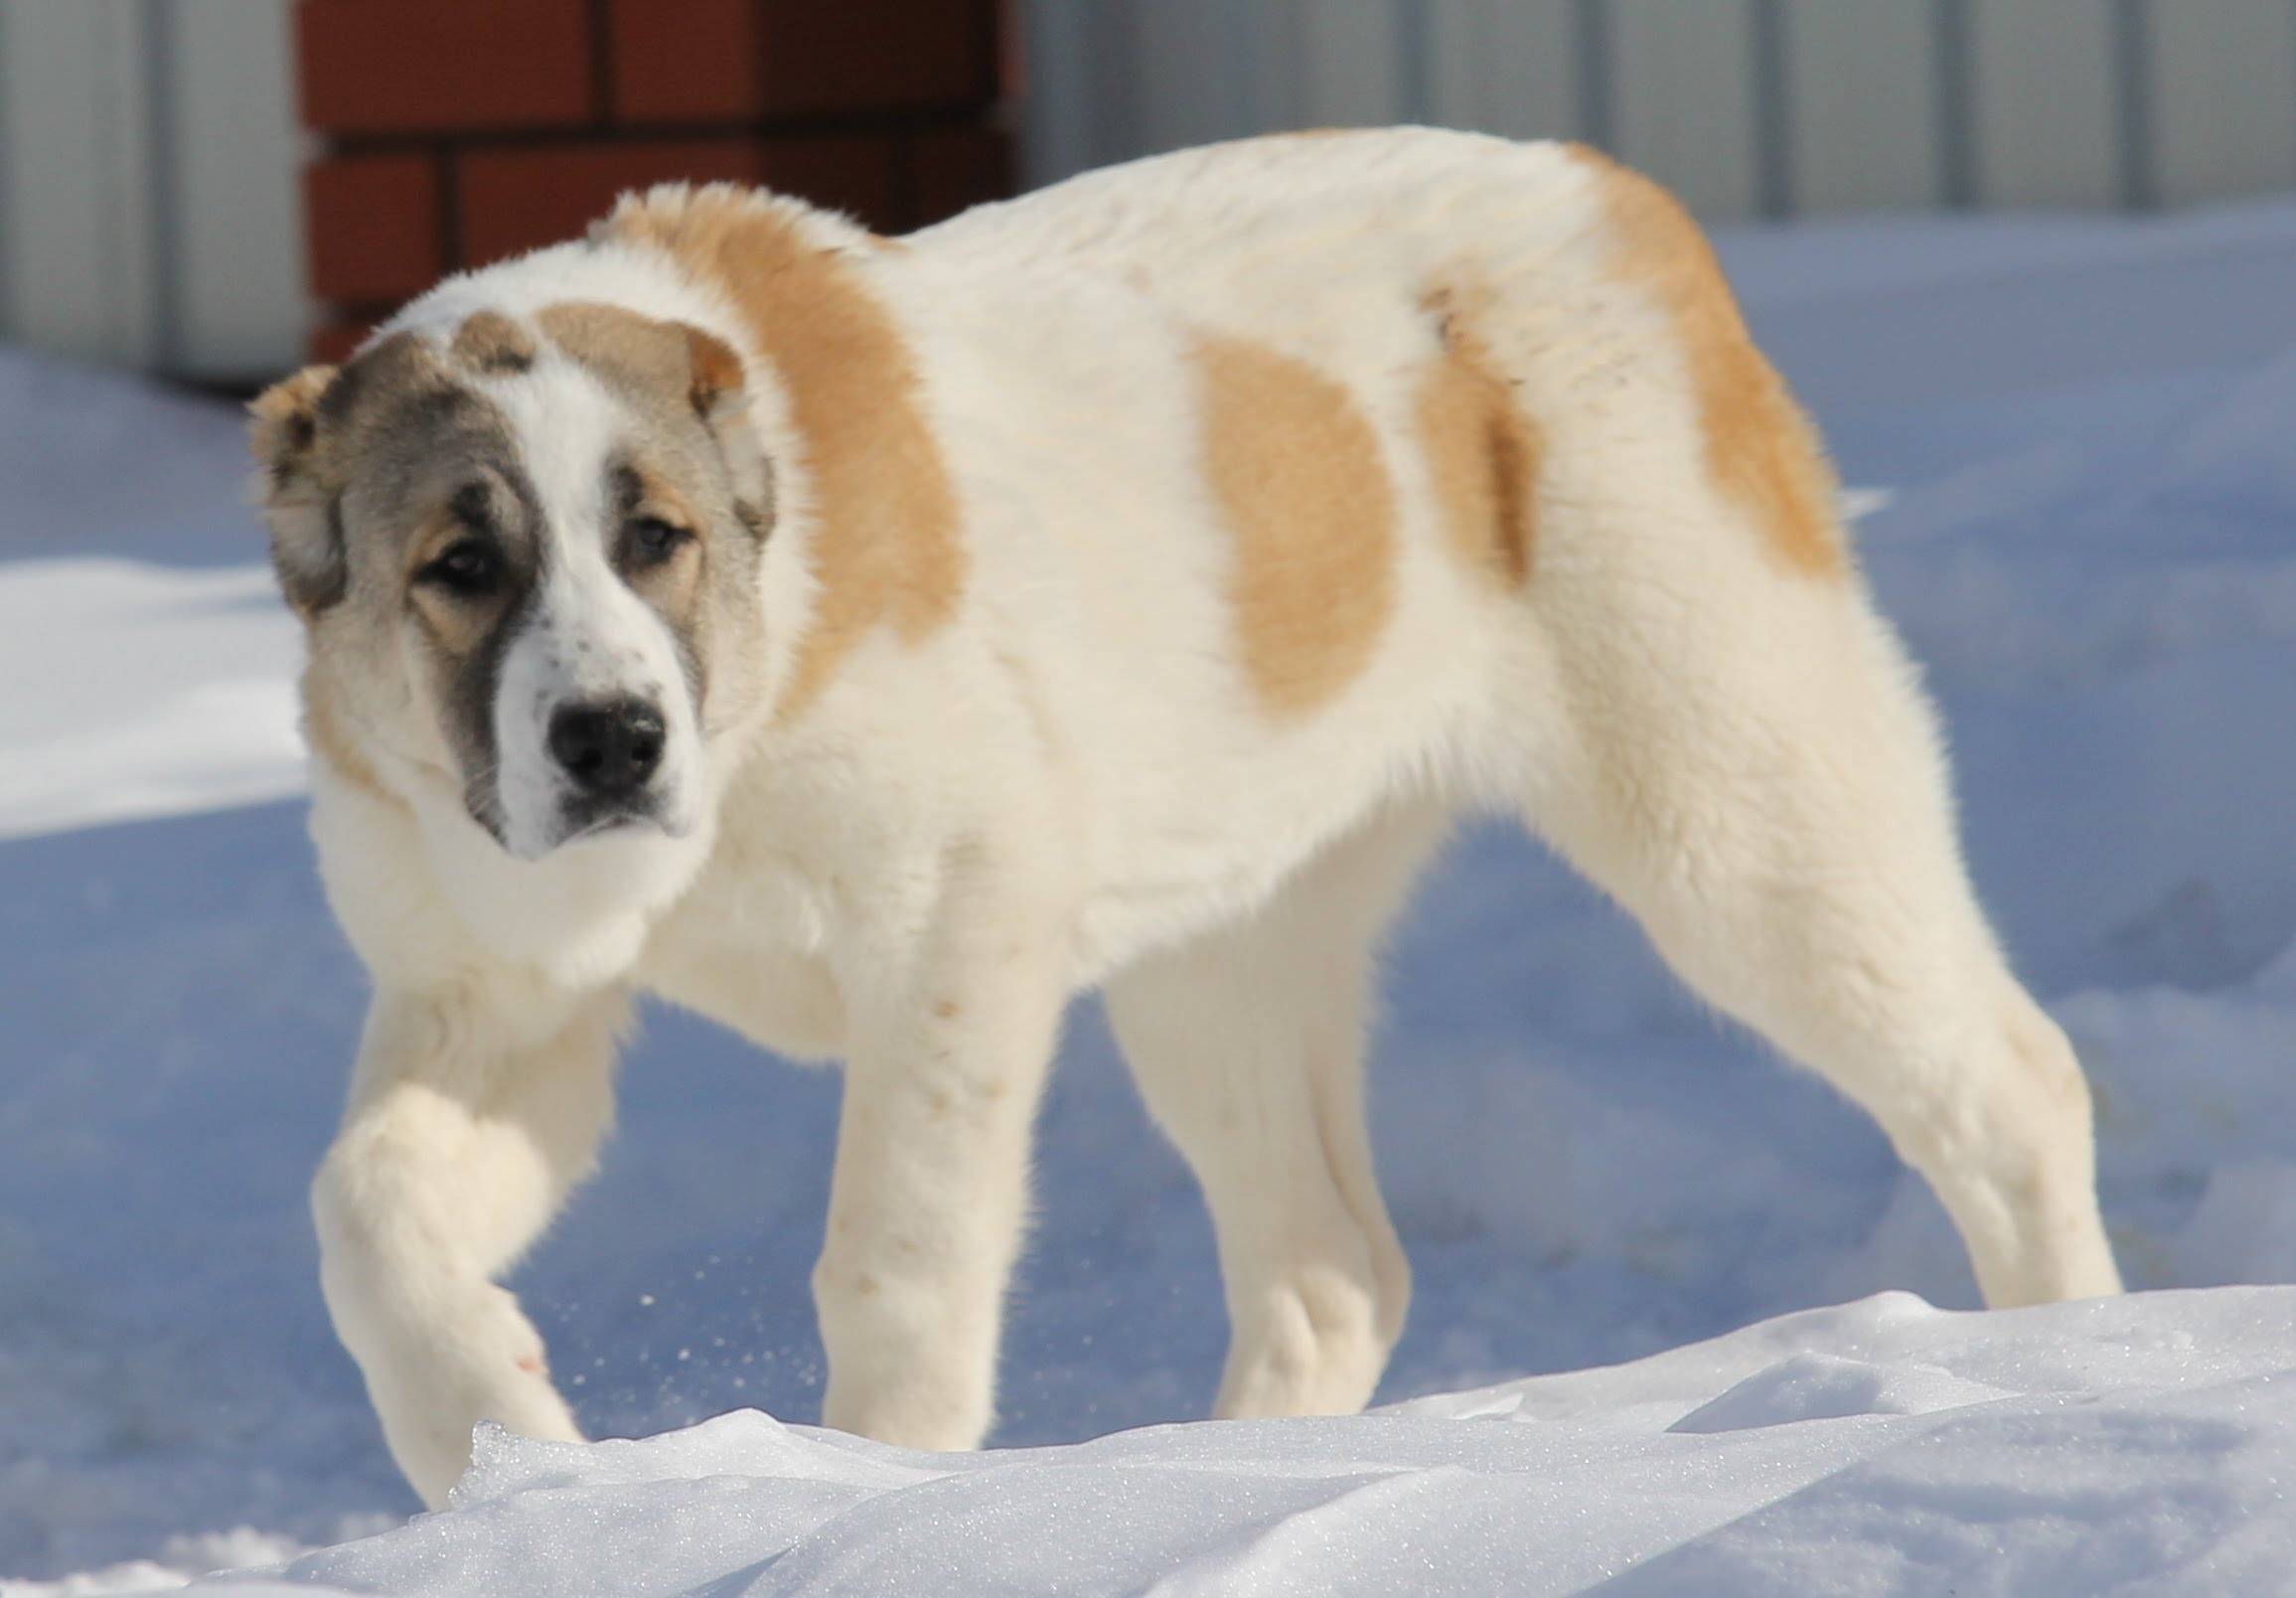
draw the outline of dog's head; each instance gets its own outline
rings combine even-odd
[[[741,360],[725,342],[697,328],[601,303],[565,302],[524,318],[484,309],[439,332],[392,332],[340,369],[314,368],[282,382],[254,401],[253,439],[277,577],[311,635],[313,713],[394,781],[449,795],[512,856],[531,861],[604,833],[682,837],[697,826],[709,801],[718,742],[754,709],[761,687],[758,563],[772,514],[770,473],[747,418]]]

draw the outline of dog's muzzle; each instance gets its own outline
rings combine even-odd
[[[547,730],[546,745],[565,785],[564,816],[572,832],[604,830],[619,821],[659,821],[658,806],[650,785],[662,765],[669,733],[661,711],[643,699],[627,698],[567,704],[553,712]]]
[[[562,706],[552,715],[547,740],[550,753],[574,791],[586,800],[604,803],[625,801],[644,790],[661,763],[668,732],[661,712],[642,700],[624,699],[607,702]]]

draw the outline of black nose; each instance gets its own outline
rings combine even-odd
[[[547,746],[580,792],[599,798],[625,797],[646,785],[660,763],[666,736],[665,724],[658,711],[641,700],[627,699],[562,707],[553,714],[549,728]]]

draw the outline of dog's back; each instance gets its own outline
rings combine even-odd
[[[981,211],[871,252],[852,267],[901,330],[924,378],[916,400],[956,479],[969,598],[951,614],[1015,666],[1044,725],[1058,730],[1088,883],[1086,968],[1097,975],[1145,945],[1245,909],[1300,862],[1394,794],[1515,809],[1524,786],[1587,741],[1571,711],[1574,637],[1609,649],[1621,608],[1665,607],[1685,587],[1740,624],[1839,632],[1857,600],[1827,472],[1801,417],[1749,338],[1703,237],[1662,191],[1586,149],[1409,129],[1278,136],[1148,159]],[[890,665],[862,697],[882,712],[901,673]]]

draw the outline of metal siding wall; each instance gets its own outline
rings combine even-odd
[[[1799,211],[2173,203],[2296,186],[2296,0],[1020,0],[1031,92],[1024,106],[1028,176],[1038,181],[1155,150],[1287,127],[1415,120],[1602,142],[1670,184],[1710,220]],[[287,0],[0,0],[0,334],[64,353],[232,379],[278,370],[298,354],[306,322]]]
[[[2161,202],[2176,204],[2220,194],[2286,188],[2296,184],[2296,5],[2255,0],[2171,0],[2151,6],[2149,20],[2156,171]]]
[[[2172,203],[2296,185],[2296,0],[1023,0],[1031,70],[1030,168],[1040,180],[1153,149],[1280,128],[1409,119],[1474,127],[1512,136],[1577,136],[1602,142],[1675,187],[1710,220],[1805,211],[1932,208],[1941,205],[2099,207]]]
[[[1115,71],[1100,45],[1113,19],[1121,20],[1114,0],[1021,0],[1019,8],[1025,89],[1021,134],[1021,176],[1032,188],[1124,157],[1126,142],[1113,104],[1133,86],[1137,74]]]
[[[0,182],[5,185],[7,333],[59,354],[142,364],[156,356],[160,329],[152,281],[151,199],[148,170],[150,97],[145,90],[139,0],[74,0],[70,5],[13,0],[0,15]]]
[[[229,380],[260,376],[287,366],[299,355],[307,316],[302,287],[297,146],[287,62],[288,0],[0,0],[0,335],[65,355]]]
[[[1406,46],[1404,10],[1416,11],[1418,0],[1279,0],[1291,19],[1290,35],[1295,44],[1291,122],[1303,127],[1384,125],[1412,119],[1411,103],[1416,94],[1414,51]]]
[[[1436,123],[1474,128],[1514,138],[1586,137],[1579,87],[1579,21],[1574,0],[1426,0],[1428,119]]]
[[[1801,211],[1923,210],[1945,199],[1939,131],[1938,19],[1931,7],[1899,0],[1786,0],[1782,18],[1786,60],[1787,123],[1792,137],[1793,208]]]
[[[305,293],[299,170],[302,153],[293,100],[293,64],[284,8],[274,0],[155,0],[171,9],[169,177],[173,196],[174,365],[180,371],[229,378],[261,375],[300,361],[310,315]]]
[[[1608,19],[1612,67],[1610,143],[1615,154],[1670,186],[1699,215],[1717,221],[1752,217],[1761,209],[1754,61],[1755,0],[1609,0]]]
[[[1134,6],[1115,21],[1128,33],[1138,72],[1138,90],[1131,102],[1137,148],[1126,153],[1158,152],[1240,136],[1283,120],[1282,113],[1262,104],[1257,80],[1267,65],[1242,32],[1249,20],[1226,0],[1164,0],[1152,13]]]
[[[1972,101],[1977,196],[1987,206],[2113,206],[2122,201],[2122,168],[2119,147],[2121,88],[2116,62],[2114,0],[1972,0],[1970,13]]]

